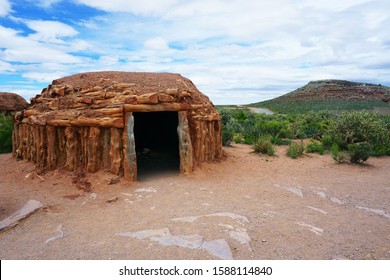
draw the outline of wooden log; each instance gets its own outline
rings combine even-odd
[[[55,127],[55,128],[57,135],[58,144],[56,152],[57,158],[57,167],[62,167],[65,165],[66,161],[66,139],[65,132],[66,128],[64,127]]]
[[[181,173],[186,174],[193,172],[194,165],[193,152],[190,131],[188,123],[187,111],[182,111],[178,113],[178,126],[177,130],[179,138],[179,145],[180,165],[180,169]]]
[[[101,128],[100,146],[102,150],[102,154],[101,169],[108,170],[110,169],[110,136],[111,138],[110,129],[108,128]]]
[[[34,99],[35,103],[47,103],[53,101],[51,100],[55,100],[53,98],[39,97]]]
[[[80,119],[70,121],[70,125],[73,126],[89,126],[108,127],[123,128],[124,126],[123,118],[122,117],[118,117],[114,118],[105,117],[103,118],[98,118],[94,119],[90,118],[78,118]]]
[[[17,157],[19,158],[23,158],[25,156],[25,152],[23,150],[23,124],[19,124],[18,127],[18,134],[19,140],[17,150]]]
[[[182,91],[180,94],[180,97],[191,97],[191,92],[186,91]]]
[[[211,114],[213,115],[198,116],[200,115],[196,116],[193,116],[193,119],[200,121],[210,122],[213,121],[219,121],[220,119],[220,118],[219,114]]]
[[[90,127],[77,127],[77,130],[79,135],[78,139],[80,142],[80,151],[79,153],[81,158],[79,159],[80,163],[80,166],[86,167],[88,163],[88,146],[90,141],[89,138],[89,133]]]
[[[177,99],[172,96],[167,94],[161,93],[159,94],[158,95],[158,101],[161,102],[175,102],[176,100]]]
[[[93,105],[90,106],[90,109],[100,109],[110,107],[122,108],[122,104],[125,102],[118,102],[113,99],[106,99],[102,100],[95,100]]]
[[[30,116],[43,114],[39,111],[37,110],[27,109],[29,110],[24,110],[24,117],[28,117]]]
[[[121,139],[122,135],[119,129],[117,128],[112,128],[110,129],[111,135],[111,140],[110,138],[111,143],[110,148],[110,163],[111,161],[110,168],[110,172],[114,174],[119,175],[121,168],[121,164],[122,160],[121,155],[123,153],[122,148],[122,143]]]
[[[222,148],[222,129],[221,122],[219,121],[214,121],[214,128],[216,141],[215,146],[216,144],[216,159],[222,159],[223,155]]]
[[[87,126],[108,127],[123,128],[124,125],[123,118],[119,117],[113,118],[108,117],[98,118],[82,118],[81,116],[81,118],[73,120],[59,119],[55,119],[49,120],[48,119],[47,124],[53,126],[63,126],[67,127],[76,126]]]
[[[64,167],[66,170],[73,171],[77,168],[77,157],[78,153],[77,136],[76,131],[74,127],[67,127],[65,130],[65,134],[66,142],[65,147],[66,157],[66,161]]]
[[[194,110],[195,109],[200,109],[209,107],[209,104],[192,104],[191,103],[190,108]]]
[[[38,170],[42,170],[41,171],[45,170],[46,165],[47,151],[47,144],[46,131],[46,127],[44,126],[37,126],[38,133],[37,146],[37,164]]]
[[[209,159],[210,161],[214,161],[215,159],[215,135],[213,127],[213,122],[211,121],[209,122],[208,123],[208,131],[210,139],[209,145],[210,153]]]
[[[32,135],[33,136],[32,140],[33,140],[31,145],[32,151],[31,155],[31,159],[34,163],[38,163],[37,162],[39,147],[39,130],[37,126],[30,126],[33,132]]]
[[[94,98],[96,100],[104,100],[106,97],[106,93],[103,91],[95,91],[93,92],[89,92],[82,95],[83,96],[89,98]]]
[[[45,115],[33,115],[35,116],[31,116],[27,118],[28,123],[34,125],[36,125],[45,126],[47,122],[46,117]]]
[[[81,90],[80,93],[87,95],[87,93],[96,92],[102,92],[103,88],[100,86],[95,86],[93,87]]]
[[[55,127],[49,126],[46,127],[47,137],[47,168],[48,170],[52,170],[56,168],[57,167],[57,163],[56,144],[56,131]]]
[[[169,95],[177,95],[178,93],[178,89],[176,88],[169,88],[165,90],[165,93]]]
[[[123,133],[123,152],[124,156],[123,159],[123,163],[124,179],[131,181],[137,181],[137,160],[135,147],[134,126],[134,118],[131,112],[127,112],[125,115],[125,125]]]
[[[137,97],[137,103],[142,104],[158,104],[159,100],[158,97],[158,93],[147,93],[149,94],[145,94],[138,96]]]
[[[152,105],[144,104],[135,105],[131,104],[124,104],[124,110],[128,112],[146,112],[167,111],[188,111],[190,107],[186,104],[178,103],[163,103],[161,104]]]
[[[50,98],[52,99],[49,103],[48,101],[48,106],[50,110],[58,110],[59,108],[59,99],[57,98]]]
[[[87,171],[91,173],[92,173],[96,172],[99,168],[99,161],[100,155],[99,150],[99,146],[100,128],[96,127],[90,127],[89,130],[88,141],[87,145],[88,149],[87,148],[88,153],[86,157],[87,161]]]
[[[113,89],[122,91],[128,88],[133,87],[137,84],[133,83],[114,83],[112,86]]]

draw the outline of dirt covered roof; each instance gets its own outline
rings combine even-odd
[[[25,109],[29,106],[28,102],[22,97],[14,93],[6,92],[0,92],[0,111],[19,111]]]
[[[179,74],[163,73],[129,72],[105,71],[103,72],[94,72],[82,73],[55,80],[31,101],[32,105],[21,117],[26,122],[32,123],[70,126],[75,125],[91,125],[123,127],[123,108],[127,111],[143,111],[154,110],[158,107],[162,111],[167,110],[190,111],[192,117],[203,118],[219,119],[219,115],[207,96],[201,93],[191,81]]]

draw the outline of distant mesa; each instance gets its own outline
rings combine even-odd
[[[22,110],[26,109],[29,105],[29,103],[22,97],[15,93],[5,92],[0,92],[0,112],[5,112],[6,114],[10,114],[13,112]]]
[[[329,80],[325,80],[311,81],[306,85],[284,95],[274,99],[280,101],[316,101],[341,100],[356,100],[377,101],[390,102],[390,87],[367,83],[352,82],[344,80],[337,80],[331,79]]]

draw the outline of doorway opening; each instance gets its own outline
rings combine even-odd
[[[137,158],[137,178],[141,181],[152,176],[157,176],[175,174],[179,174],[180,168],[179,141],[177,132],[178,122],[178,112],[134,112],[134,129],[135,147]]]

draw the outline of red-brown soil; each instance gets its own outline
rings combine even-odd
[[[323,156],[312,154],[295,160],[285,157],[285,147],[278,147],[276,157],[261,156],[251,153],[250,147],[245,144],[223,149],[227,158],[219,163],[205,164],[190,175],[168,175],[164,177],[148,178],[141,182],[127,183],[122,178],[118,184],[114,175],[103,171],[88,175],[80,181],[90,182],[91,192],[80,190],[71,182],[78,182],[71,173],[60,170],[37,175],[33,164],[15,160],[10,154],[0,155],[0,221],[11,214],[30,199],[40,200],[44,206],[37,212],[10,229],[0,233],[0,259],[218,259],[218,255],[210,253],[205,246],[190,248],[182,244],[197,239],[206,243],[215,239],[226,243],[234,259],[390,259],[390,157],[369,158],[367,166],[334,163],[330,155]]]

